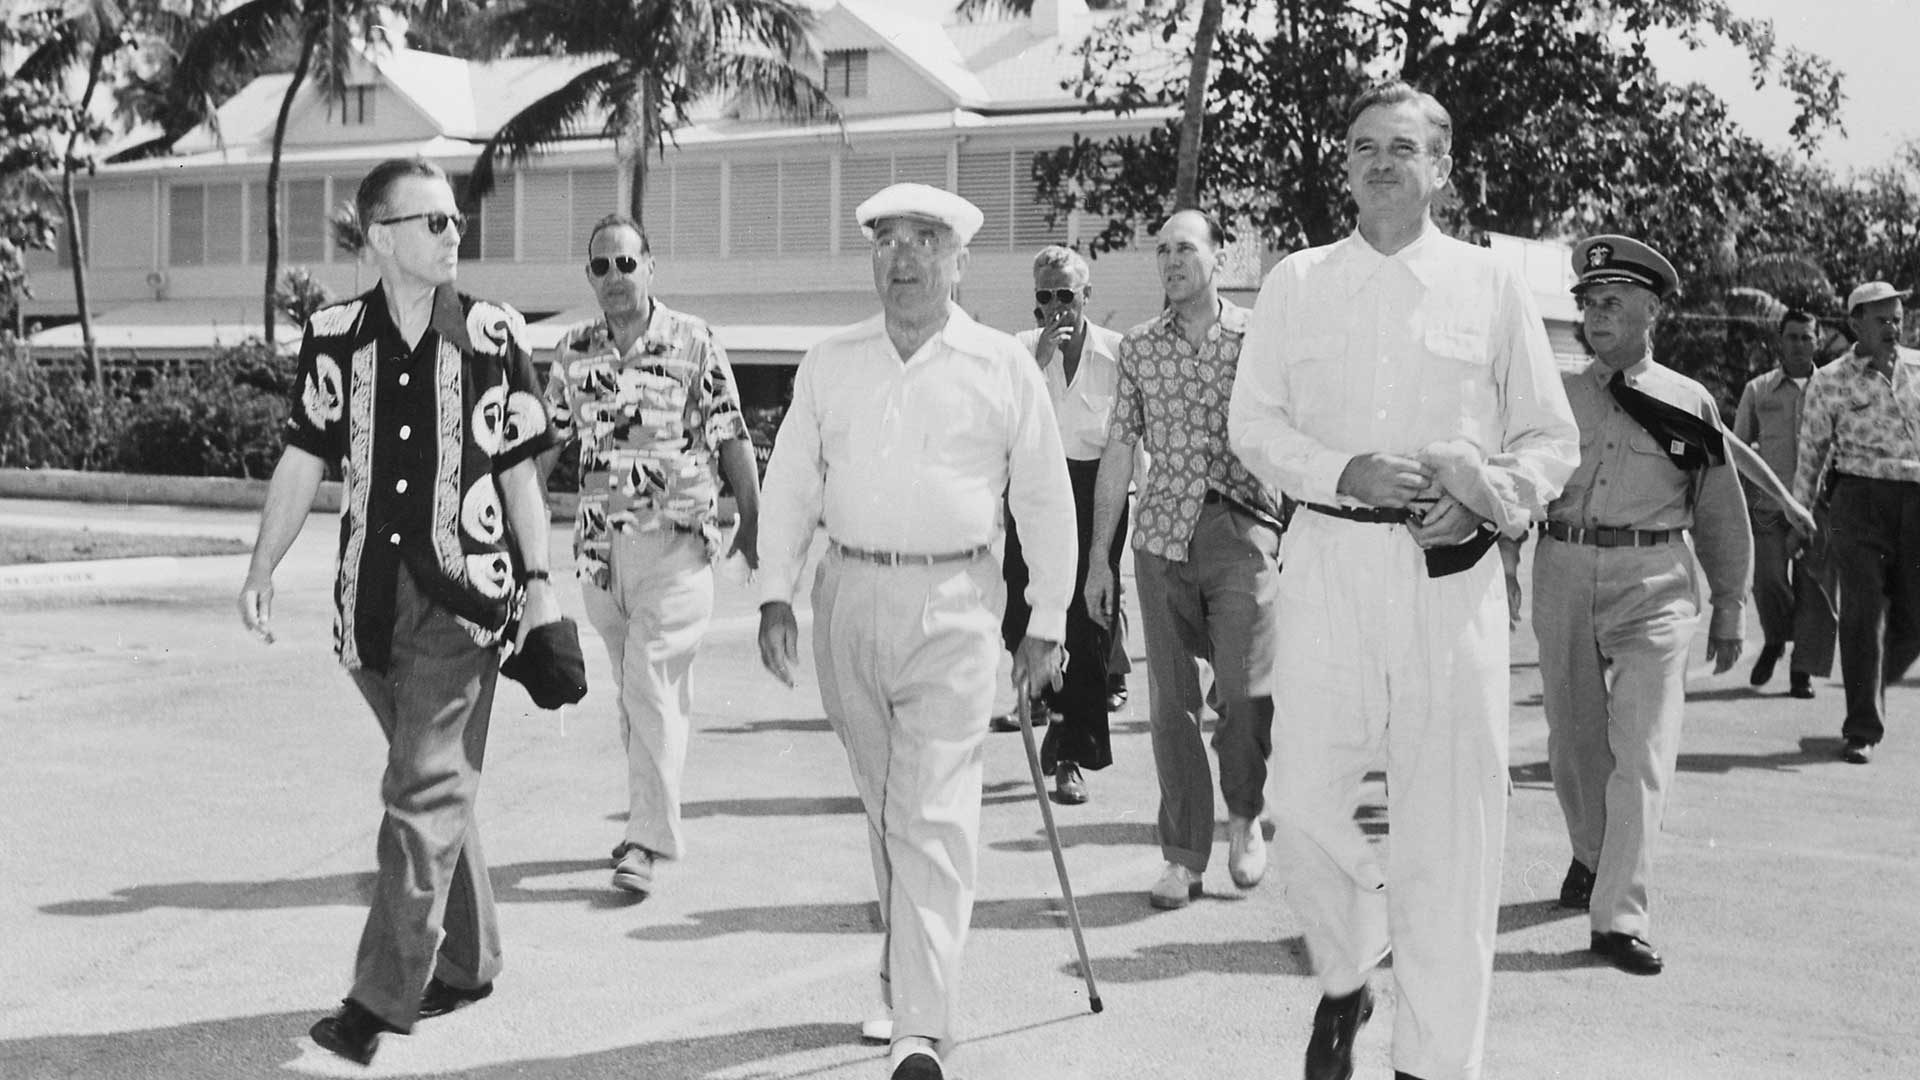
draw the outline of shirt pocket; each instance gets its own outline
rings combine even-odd
[[[1342,363],[1346,351],[1347,334],[1336,331],[1301,333],[1286,354],[1284,374],[1293,416],[1297,419],[1313,417],[1342,409],[1354,388],[1352,379],[1348,378]]]
[[[1484,329],[1473,327],[1440,327],[1427,330],[1421,343],[1434,362],[1426,367],[1421,382],[1423,410],[1430,416],[1450,419],[1453,436],[1486,445],[1484,427],[1494,421],[1498,413],[1492,369],[1490,337]]]

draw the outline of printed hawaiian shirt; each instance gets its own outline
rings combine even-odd
[[[1864,478],[1920,482],[1920,352],[1900,346],[1889,377],[1876,371],[1855,351],[1817,370],[1809,381],[1803,402],[1798,463],[1793,486],[1795,498],[1811,507],[1825,469]]]
[[[721,444],[750,438],[726,355],[704,321],[654,302],[645,333],[622,356],[604,318],[571,328],[556,346],[545,397],[562,436],[580,439],[579,498],[574,543],[577,574],[603,589],[611,587],[610,553],[613,531],[672,529],[704,536],[709,559],[719,550],[717,457]]]
[[[315,312],[306,325],[285,433],[287,444],[343,467],[345,490],[335,595],[335,649],[344,666],[385,672],[391,655],[398,570],[403,564],[423,592],[457,618],[478,644],[496,644],[520,596],[498,475],[556,443],[524,340],[524,320],[512,308],[469,297],[446,286],[436,289],[428,329],[409,349],[390,317],[383,289],[377,285],[365,294]]]
[[[1199,350],[1185,338],[1171,309],[1129,331],[1120,345],[1118,394],[1112,413],[1110,437],[1143,446],[1152,461],[1136,507],[1134,540],[1135,548],[1174,561],[1184,561],[1207,491],[1214,490],[1280,529],[1285,521],[1278,500],[1243,464],[1228,445],[1227,412],[1250,312],[1222,299],[1218,317]]]

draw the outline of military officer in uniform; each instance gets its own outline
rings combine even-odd
[[[1560,497],[1550,505],[1534,567],[1534,623],[1539,642],[1551,773],[1567,823],[1573,858],[1559,897],[1562,906],[1590,910],[1592,950],[1627,972],[1649,975],[1662,971],[1663,960],[1647,939],[1651,851],[1677,761],[1688,656],[1700,609],[1693,555],[1703,567],[1712,609],[1707,656],[1719,674],[1733,666],[1741,650],[1744,607],[1753,549],[1744,498],[1711,395],[1695,381],[1657,363],[1651,358],[1651,332],[1664,300],[1677,291],[1677,276],[1667,259],[1642,242],[1607,234],[1582,241],[1574,251],[1575,291],[1592,363],[1563,379],[1581,433],[1580,463]]]

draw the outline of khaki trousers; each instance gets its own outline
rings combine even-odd
[[[1269,803],[1276,813],[1276,865],[1305,927],[1311,958],[1324,995],[1342,996],[1357,990],[1390,947],[1398,992],[1393,1039],[1393,1067],[1429,1080],[1458,1080],[1480,1075],[1495,944],[1508,793],[1509,648],[1504,580],[1499,559],[1484,558],[1468,571],[1430,579],[1421,550],[1400,526],[1352,522],[1304,510],[1296,513],[1282,542],[1274,678],[1276,701]],[[1390,836],[1384,848],[1371,842],[1355,819],[1361,783],[1385,759]]]
[[[1602,548],[1543,537],[1535,556],[1533,621],[1538,639],[1551,775],[1567,824],[1573,857],[1597,873],[1590,908],[1592,930],[1648,936],[1648,883],[1653,865],[1652,849],[1676,767],[1682,724],[1687,660],[1699,613],[1693,555],[1684,542],[1641,548]]]
[[[685,761],[690,737],[691,669],[699,645],[710,622],[714,600],[713,573],[701,535],[669,530],[642,532],[617,531],[610,554],[611,576],[607,591],[582,578],[582,596],[586,615],[608,650],[617,694],[617,709],[628,768],[629,814],[623,839],[666,859],[681,858],[684,844],[680,804]]]
[[[359,668],[350,673],[386,735],[390,751],[380,790],[385,811],[377,836],[377,872],[372,900],[359,945],[351,998],[402,1032],[412,1030],[426,983],[434,974],[453,986],[471,988],[492,981],[501,968],[501,948],[493,895],[473,811],[482,768],[498,665],[498,651],[477,645],[455,618],[420,592],[403,565],[398,572],[391,665],[385,674]]]
[[[814,650],[823,703],[832,726],[844,744],[868,821],[870,849],[885,937],[880,975],[882,997],[893,1013],[893,1038],[951,1039],[957,978],[975,894],[982,785],[982,751],[994,690],[1000,623],[997,601],[1000,565],[989,553],[964,563],[891,567],[854,560],[830,551],[820,564],[812,594]]]

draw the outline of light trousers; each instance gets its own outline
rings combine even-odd
[[[713,573],[701,535],[671,530],[641,532],[625,530],[614,533],[609,588],[604,590],[582,578],[584,611],[608,650],[617,694],[617,709],[628,768],[629,810],[624,839],[664,858],[679,859],[685,850],[680,803],[690,732],[692,663],[712,615],[714,599]]]
[[[1597,874],[1589,908],[1592,930],[1648,937],[1653,847],[1675,771],[1682,728],[1686,667],[1699,613],[1693,554],[1683,542],[1640,548],[1602,548],[1543,537],[1535,556],[1533,621],[1538,640],[1550,770],[1567,825],[1572,856]]]
[[[392,655],[386,673],[357,668],[350,675],[377,718],[390,748],[380,791],[385,811],[376,840],[377,871],[372,901],[358,949],[351,998],[401,1032],[412,1030],[426,984],[433,975],[456,987],[473,988],[492,981],[501,968],[501,947],[493,895],[474,815],[498,666],[498,651],[477,645],[455,618],[419,591],[404,565],[398,570]]]
[[[999,561],[990,555],[927,567],[889,567],[858,561],[831,551],[822,559],[812,590],[814,652],[823,705],[848,754],[855,785],[866,813],[873,870],[885,932],[880,977],[882,998],[892,1011],[894,1040],[915,1035],[942,1042],[952,1036],[955,992],[975,894],[982,787],[982,755],[1000,648]]]
[[[1504,580],[1499,559],[1485,558],[1465,572],[1430,579],[1421,550],[1401,526],[1353,522],[1303,510],[1295,514],[1281,548],[1274,682],[1278,692],[1269,793],[1277,824],[1275,862],[1304,926],[1312,962],[1324,995],[1343,996],[1359,988],[1390,947],[1398,992],[1393,1035],[1393,1067],[1429,1080],[1457,1080],[1480,1075],[1494,954],[1508,790],[1509,647]],[[1369,840],[1355,819],[1361,783],[1385,759],[1390,835],[1384,849]]]

